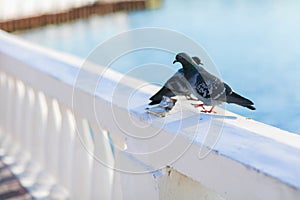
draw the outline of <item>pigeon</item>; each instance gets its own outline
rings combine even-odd
[[[163,96],[168,97],[173,97],[178,95],[181,96],[186,96],[187,99],[192,99],[190,89],[189,89],[187,80],[184,77],[183,69],[181,68],[169,79],[166,82],[162,88],[155,94],[150,98],[151,102],[150,101],[149,105],[153,105],[158,104],[163,100]],[[196,57],[192,57],[192,58],[196,64],[200,65],[204,65],[201,62],[200,58],[195,56]]]
[[[213,112],[214,107],[224,102],[236,104],[247,108],[255,111],[254,103],[248,99],[241,96],[233,91],[229,85],[221,81],[220,79],[206,71],[204,68],[196,64],[192,58],[185,53],[178,53],[173,63],[174,64],[177,62],[181,63],[183,71],[184,76],[188,83],[188,87],[191,93],[204,103],[202,104],[193,104],[197,107],[201,107],[203,108],[202,112],[206,112],[209,113]],[[212,106],[210,110],[205,110],[204,106]]]

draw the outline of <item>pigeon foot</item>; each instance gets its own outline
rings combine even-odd
[[[191,105],[192,105],[196,108],[200,107],[205,110],[204,104],[203,103],[201,104],[197,104],[191,103]]]
[[[192,102],[191,106],[192,105],[196,108],[201,107],[202,108],[201,112],[206,113],[217,113],[214,111],[213,110],[215,106],[212,106],[210,110],[206,110],[204,106],[206,105],[204,104],[193,104]]]
[[[210,110],[205,110],[207,109],[201,110],[201,112],[208,113],[217,113],[214,111],[213,110],[215,106],[212,106]]]

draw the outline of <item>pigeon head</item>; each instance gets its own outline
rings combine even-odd
[[[196,56],[192,57],[191,58],[188,54],[184,53],[180,53],[178,54],[177,54],[174,61],[173,62],[174,65],[176,62],[180,62],[183,65],[195,63],[198,65],[203,65],[203,62],[202,64],[200,58]]]
[[[174,61],[173,62],[174,65],[176,62],[179,62],[183,65],[185,65],[193,63],[193,59],[188,55],[185,53],[178,53],[176,56]]]

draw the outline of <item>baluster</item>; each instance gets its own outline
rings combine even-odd
[[[66,145],[62,140],[63,135],[66,129],[66,126],[70,126],[67,118],[65,109],[61,110],[58,101],[48,98],[47,101],[49,107],[49,111],[47,131],[48,133],[47,138],[46,151],[45,151],[47,159],[47,168],[53,176],[56,183],[50,190],[49,199],[68,199],[69,193],[62,185],[62,181],[63,177],[60,175],[64,172],[61,172],[65,166],[63,166],[62,162],[68,162],[63,159],[66,159],[65,154],[66,154],[64,149],[68,143],[68,141]]]
[[[18,150],[18,154],[15,155],[16,162],[11,166],[11,170],[16,174],[20,174],[21,173],[25,170],[25,166],[29,159],[28,152],[27,154],[24,150],[25,143],[24,142],[24,129],[25,123],[24,125],[25,109],[25,86],[23,82],[19,80],[16,83],[17,94],[16,99],[16,114],[15,121],[16,127],[15,125],[16,137],[14,143],[18,145],[19,149]]]
[[[6,107],[6,97],[7,93],[6,84],[6,74],[2,72],[0,74],[0,96],[1,94],[0,103],[0,139],[0,156],[3,156],[5,152],[3,151],[5,151],[2,147],[3,142],[7,136],[6,130],[5,129],[6,119],[5,115]]]
[[[34,94],[31,88],[25,87],[23,84],[24,88],[24,95],[22,103],[22,114],[20,117],[20,121],[22,121],[22,125],[20,125],[19,129],[18,127],[20,144],[22,148],[22,150],[17,157],[17,161],[18,161],[16,165],[12,167],[12,171],[17,175],[23,176],[21,175],[23,174],[25,169],[29,163],[31,158],[31,156],[29,152],[30,141],[31,127],[31,121],[32,112],[31,112],[34,102]]]
[[[7,99],[8,90],[7,85],[7,76],[5,73],[1,73],[1,89],[0,93],[1,97],[0,102],[1,100],[1,105],[0,123],[1,130],[0,131],[0,156],[2,157],[4,156],[6,151],[5,147],[7,142],[8,139],[9,141],[9,135],[7,132],[6,128],[7,114],[6,115]]]
[[[50,98],[47,98],[48,110],[48,118],[46,135],[45,152],[46,163],[45,166],[50,174],[52,174],[56,179],[59,177],[58,172],[58,165],[59,159],[58,161],[59,149],[59,134],[61,130],[62,122],[62,118],[58,102],[57,101]]]
[[[124,151],[127,149],[127,145],[125,141],[121,139],[116,136],[110,135],[113,139],[115,145],[114,146],[114,157],[115,159],[114,166],[116,170],[114,174],[113,185],[112,199],[132,199],[132,190],[130,190],[131,186],[132,178],[130,180],[130,177],[137,177],[141,175],[137,174],[132,173],[135,168],[137,168],[128,158],[128,157],[124,155]],[[135,171],[140,171],[141,169],[139,168]],[[138,187],[140,186],[140,183],[137,183]]]
[[[46,128],[47,116],[48,110],[45,98],[45,95],[41,92],[36,92],[36,101],[33,112],[34,112],[33,121],[33,138],[31,152],[34,160],[38,162],[39,162],[40,165],[44,165],[45,161],[44,154],[43,155],[44,150],[45,140]]]
[[[10,77],[6,76],[4,88],[5,88],[5,94],[4,98],[5,102],[5,106],[4,110],[5,110],[3,114],[5,119],[3,128],[6,136],[5,140],[4,140],[2,145],[6,151],[8,150],[7,148],[11,145],[9,144],[12,136],[10,127],[11,117],[11,113],[12,111],[10,109],[11,105],[12,91],[11,87],[12,85],[11,83],[12,81]]]
[[[7,135],[5,142],[4,140],[3,148],[6,150],[4,159],[2,157],[3,162],[9,165],[13,164],[15,161],[14,155],[18,150],[19,149],[18,145],[13,142],[16,140],[15,124],[16,106],[15,107],[16,101],[16,95],[15,80],[11,77],[8,76],[7,79],[7,87],[6,85],[7,91],[6,95],[7,93],[6,100],[7,98],[6,105],[6,125],[5,132],[8,136]]]
[[[58,186],[53,188],[50,196],[53,197],[57,198],[58,196],[61,198],[66,198],[66,196],[70,194],[67,193],[71,190],[72,172],[72,165],[71,167],[72,162],[73,152],[72,153],[74,143],[75,129],[75,121],[73,113],[67,108],[63,105],[60,105],[62,116],[62,126],[61,131],[59,134],[59,145],[57,159],[59,160],[58,165],[58,178],[59,184],[66,188],[66,190],[64,190],[64,188]],[[60,196],[63,195],[63,197]]]
[[[16,104],[15,109],[16,107],[15,125],[16,138],[15,143],[19,143],[17,144],[21,146],[22,142],[22,137],[21,137],[24,127],[23,121],[24,119],[24,105],[25,91],[25,87],[22,81],[18,80],[16,82]]]
[[[91,173],[93,159],[92,154],[93,154],[94,146],[90,129],[90,127],[87,120],[80,117],[76,115],[76,136],[74,142],[73,153],[74,151],[73,157],[73,161],[72,165],[73,169],[72,180],[72,184],[71,199],[79,199],[77,200],[86,199],[90,199]]]
[[[36,143],[36,138],[34,132],[35,131],[34,124],[37,123],[36,119],[36,115],[38,103],[38,96],[37,98],[35,91],[30,87],[28,85],[25,93],[24,106],[25,113],[24,122],[24,132],[23,130],[24,136],[23,134],[24,139],[23,139],[25,146],[24,151],[25,149],[28,153],[28,157],[29,161],[26,165],[24,172],[18,175],[19,178],[21,182],[24,187],[29,188],[33,187],[34,183],[35,183],[36,177],[40,169],[40,166],[35,162],[34,161],[35,157],[34,156],[35,151],[37,150],[35,145]]]
[[[34,91],[31,87],[27,86],[26,92],[25,95],[25,100],[24,104],[25,108],[24,127],[24,136],[25,148],[29,153],[32,145],[32,141],[31,140],[33,136],[32,129],[32,124],[34,123],[33,114],[33,110],[35,109],[36,99]]]
[[[94,139],[94,157],[93,166],[92,170],[91,199],[111,199],[112,195],[113,189],[114,169],[113,171],[114,163],[114,156],[112,147],[113,145],[108,135],[107,131],[103,130],[95,124],[92,127]]]
[[[40,198],[45,198],[49,195],[51,187],[53,186],[55,181],[52,176],[50,176],[46,169],[46,162],[47,158],[45,156],[45,149],[47,141],[47,137],[48,133],[47,134],[48,111],[48,105],[44,93],[43,92],[36,93],[37,98],[36,111],[34,117],[35,124],[33,132],[36,139],[35,140],[36,144],[34,145],[36,150],[35,154],[33,154],[34,161],[36,161],[40,167],[40,171],[38,173],[36,177],[34,186],[29,189],[33,197],[37,199]]]

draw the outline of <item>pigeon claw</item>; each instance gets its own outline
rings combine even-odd
[[[207,110],[205,109],[200,112],[209,113],[217,113],[214,111],[213,110],[215,106],[212,106],[210,110]]]
[[[207,110],[201,110],[201,112],[206,113],[217,113],[215,111]]]
[[[206,105],[202,104],[193,104],[192,102],[191,106],[192,105],[196,108],[201,107],[202,108],[201,112],[206,113],[217,113],[214,111],[213,110],[215,106],[212,106],[210,110],[206,110],[204,106]]]

